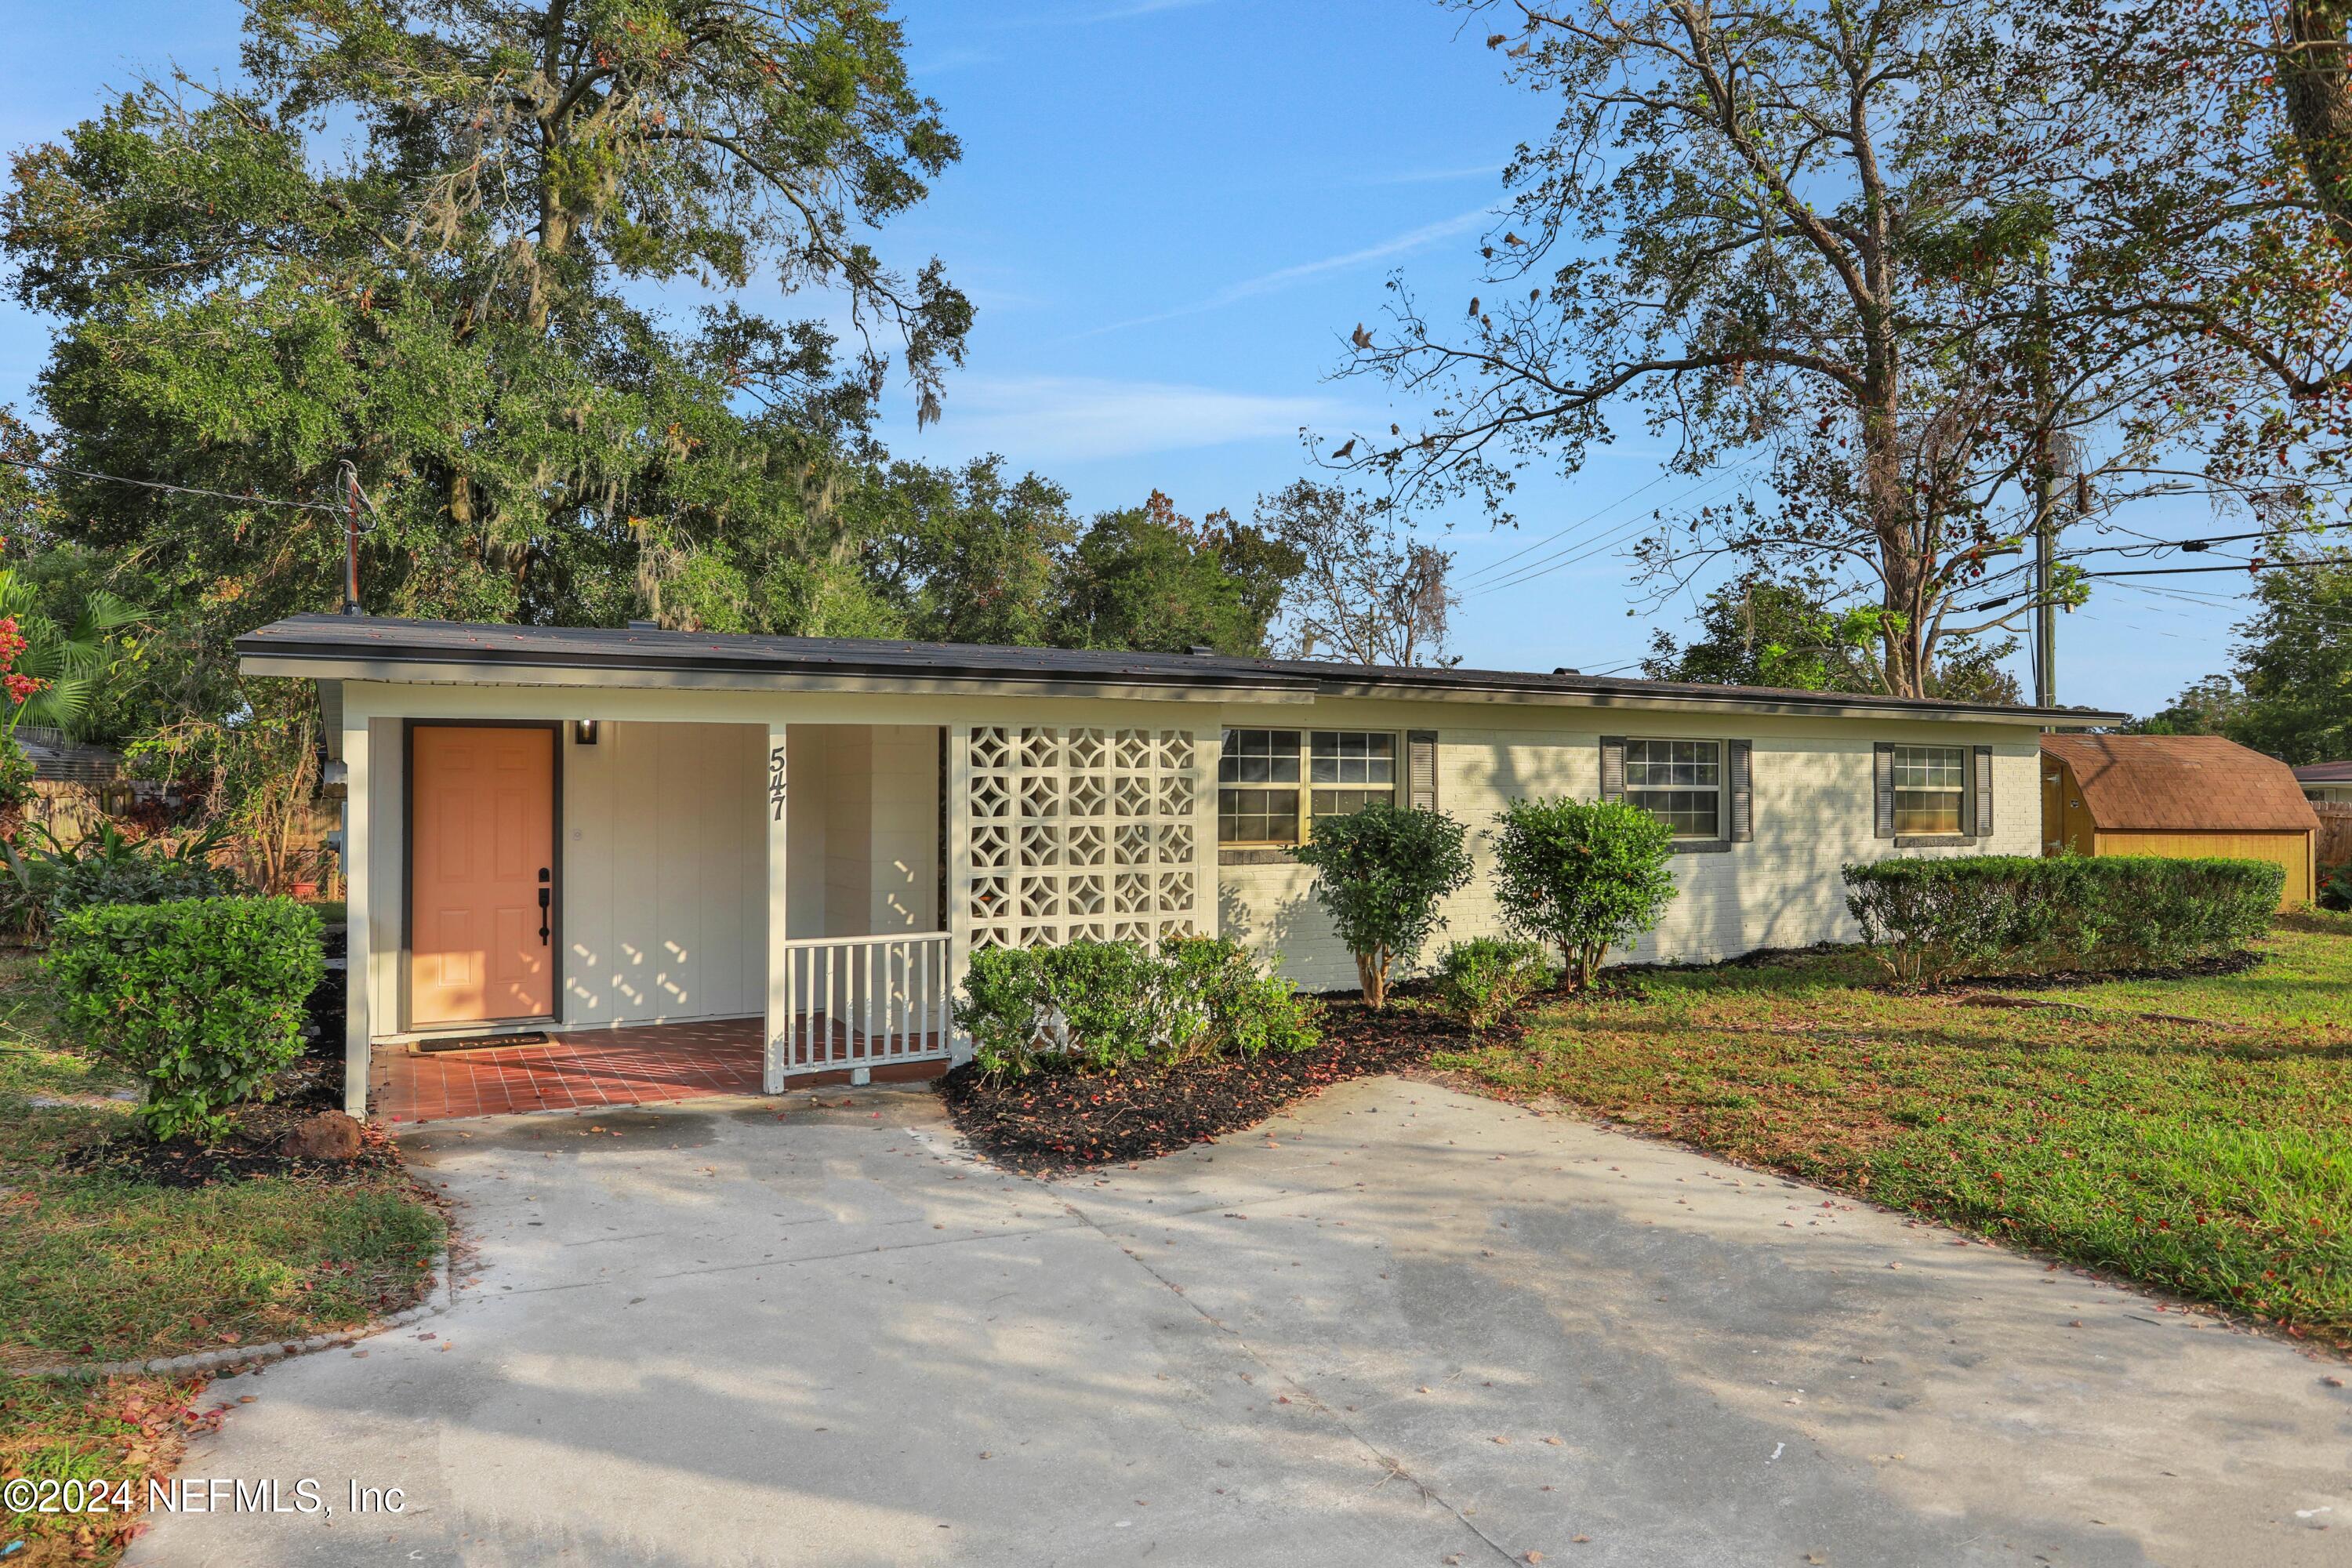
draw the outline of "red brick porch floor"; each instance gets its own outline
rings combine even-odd
[[[710,1095],[761,1093],[762,1020],[751,1017],[558,1034],[549,1043],[413,1056],[404,1045],[380,1045],[374,1049],[370,1099],[374,1114],[394,1124],[527,1111],[668,1102]]]

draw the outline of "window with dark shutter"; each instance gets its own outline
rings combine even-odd
[[[1727,745],[1728,762],[1729,823],[1727,837],[1735,843],[1753,840],[1752,771],[1752,741],[1733,739]]]
[[[1412,731],[1406,737],[1408,804],[1412,809],[1433,810],[1438,809],[1437,773],[1437,733],[1433,731]]]
[[[1977,836],[1989,837],[1994,830],[1993,773],[1993,751],[1990,746],[1978,746],[1973,749],[1974,786],[1973,790],[1974,816],[1972,829]]]
[[[1895,833],[1895,816],[1894,770],[1895,746],[1890,742],[1878,742],[1874,747],[1874,836],[1883,838],[1892,838]]]
[[[1602,736],[1600,740],[1600,798],[1603,800],[1618,800],[1623,797],[1625,786],[1625,739],[1621,736]]]

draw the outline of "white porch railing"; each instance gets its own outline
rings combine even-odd
[[[860,937],[794,939],[784,942],[784,1026],[777,1045],[783,1077],[949,1057],[951,1036],[949,933],[941,931]]]

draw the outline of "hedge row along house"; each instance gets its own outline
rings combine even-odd
[[[2218,736],[2052,734],[2042,737],[2044,854],[2250,858],[2277,862],[2286,869],[2281,909],[2312,900],[2315,887],[2315,845],[2319,821],[2286,763]]]
[[[585,628],[517,627],[308,615],[271,624],[238,642],[245,674],[317,679],[343,808],[349,898],[347,1095],[355,1114],[389,1054],[456,1039],[705,1024],[757,1038],[763,1088],[929,1075],[957,1057],[949,998],[971,951],[992,944],[1223,933],[1311,990],[1354,989],[1356,973],[1287,852],[1319,818],[1381,800],[1442,808],[1478,830],[1513,797],[1622,795],[1675,826],[1680,896],[1635,958],[1708,960],[1852,936],[1840,865],[1891,854],[2036,853],[2041,727],[2115,721],[2116,714],[1591,677],[1126,653]],[[1447,905],[1449,938],[1499,929],[1484,873]]]

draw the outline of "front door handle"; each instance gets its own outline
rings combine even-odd
[[[551,889],[543,883],[538,888],[538,901],[541,918],[539,934],[543,947],[549,944],[551,933],[549,920],[551,902]],[[547,874],[542,870],[542,878]]]

